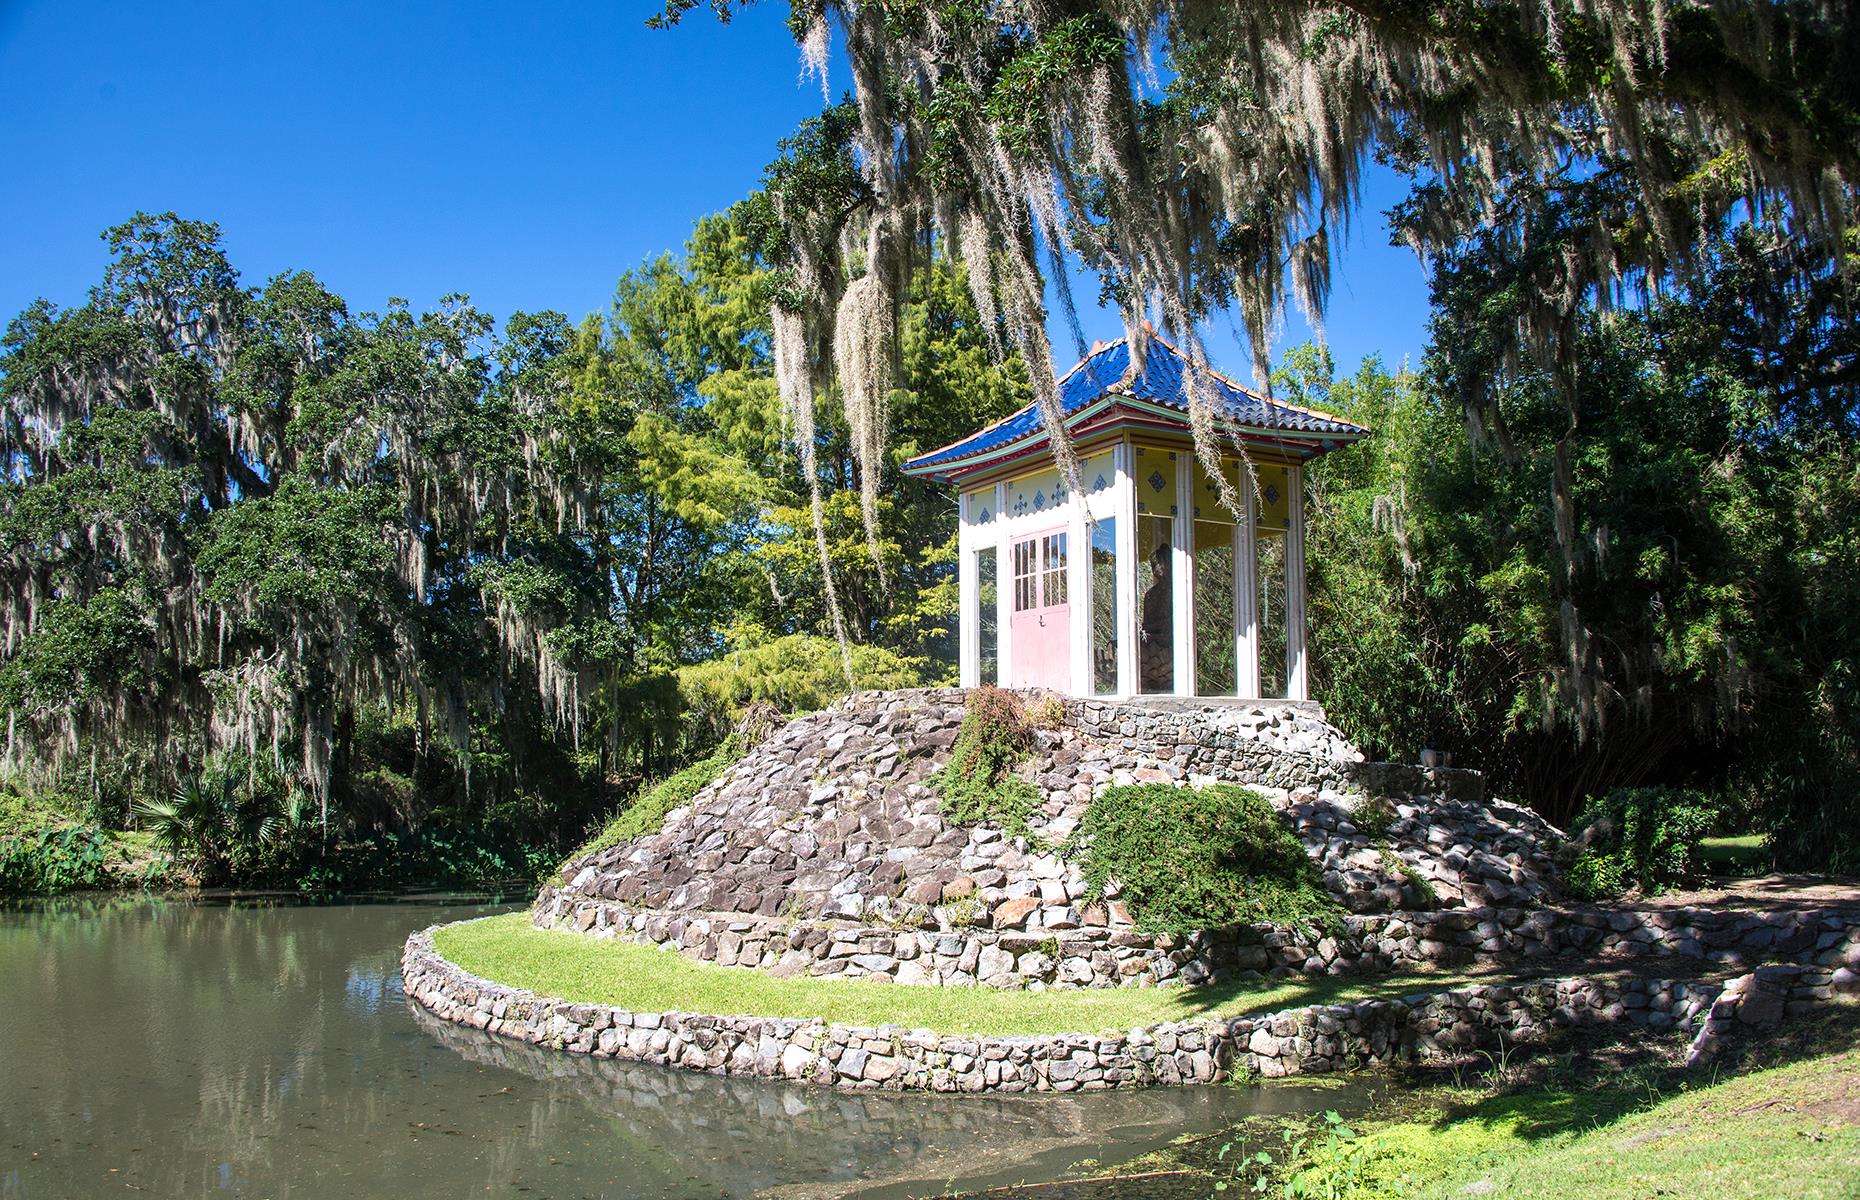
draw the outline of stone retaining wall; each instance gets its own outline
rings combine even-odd
[[[1669,979],[1567,979],[1471,987],[1411,997],[1308,1007],[1262,1016],[1169,1023],[1123,1033],[1008,1037],[946,1035],[891,1026],[863,1028],[799,1020],[672,1013],[641,1013],[544,997],[475,977],[436,953],[430,928],[409,937],[401,962],[406,995],[441,1018],[535,1044],[603,1057],[664,1064],[721,1074],[801,1081],[848,1088],[924,1089],[945,1092],[1054,1092],[1221,1081],[1236,1072],[1272,1077],[1391,1065],[1492,1044],[1544,1041],[1574,1027],[1627,1023],[1652,1029],[1680,1028],[1721,1039],[1756,994],[1762,1002],[1749,1012],[1779,1015],[1857,986],[1852,971],[1800,966],[1773,968],[1731,984]]]
[[[755,922],[831,922],[943,931],[972,926],[1066,938],[1077,928],[1130,929],[1132,920],[1112,887],[1101,897],[1086,886],[1082,864],[1063,850],[1095,795],[1115,785],[1240,783],[1258,788],[1286,817],[1343,907],[1357,913],[1533,903],[1555,898],[1562,835],[1526,809],[1483,802],[1477,774],[1368,763],[1337,731],[1304,707],[1281,704],[1146,704],[1049,698],[1036,748],[1015,770],[1042,798],[1022,838],[990,825],[960,826],[947,821],[934,785],[964,717],[966,694],[956,689],[861,693],[786,723],[686,806],[668,812],[659,830],[575,860],[542,892],[545,905],[560,896],[700,918],[716,913]]]
[[[1329,788],[1378,796],[1392,792],[1441,795],[1457,803],[1477,805],[1485,801],[1483,777],[1478,771],[1370,762],[1310,705],[1270,701],[1247,703],[1162,699],[1123,701],[1072,699],[1067,704],[1067,723],[1098,742],[1146,752],[1184,772],[1286,791]]]
[[[768,970],[783,976],[883,977],[908,985],[1062,988],[1140,986],[1172,981],[1193,983],[1258,974],[1345,974],[1480,962],[1524,960],[1568,953],[1593,957],[1669,955],[1735,968],[1766,962],[1792,961],[1842,969],[1860,969],[1860,911],[1821,909],[1750,912],[1709,910],[1485,909],[1346,916],[1331,933],[1264,926],[1185,937],[1154,937],[1106,927],[1033,930],[962,928],[932,931],[825,922],[766,920],[727,914],[663,913],[546,890],[532,914],[533,924],[672,949],[699,960]]]

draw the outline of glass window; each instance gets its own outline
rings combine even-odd
[[[979,659],[981,683],[998,683],[998,637],[997,633],[998,611],[997,552],[995,546],[974,551],[977,582]]]
[[[1287,695],[1285,577],[1285,541],[1283,533],[1262,530],[1258,537],[1258,585],[1260,590],[1258,608],[1260,689],[1262,698],[1283,698]]]
[[[1196,521],[1194,525],[1194,604],[1196,671],[1196,695],[1234,695],[1237,690],[1237,656],[1234,623],[1234,547],[1236,526],[1225,522]]]
[[[1013,611],[1025,611],[1037,607],[1038,570],[1037,565],[1037,543],[1030,539],[1014,543],[1012,547],[1013,591]]]
[[[1067,556],[1067,534],[1062,532],[1044,536],[1041,540],[1042,566],[1042,607],[1065,605],[1068,601]]]
[[[1116,591],[1116,522],[1114,518],[1098,520],[1091,536],[1089,597],[1091,611],[1092,682],[1096,695],[1112,695],[1118,692],[1118,633]]]
[[[1173,518],[1143,514],[1138,517],[1137,542],[1137,580],[1140,599],[1139,638],[1139,691],[1146,694],[1169,693],[1174,691],[1174,640],[1173,621],[1174,603],[1172,559]]]

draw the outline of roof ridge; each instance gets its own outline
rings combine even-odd
[[[1208,372],[1220,381],[1250,397],[1264,403],[1325,420],[1355,425],[1353,421],[1330,412],[1312,407],[1299,405],[1262,393],[1245,385],[1240,384],[1210,364],[1207,368]],[[1154,333],[1154,339],[1191,366],[1193,362],[1162,334]]]
[[[1105,385],[1095,373],[1097,359],[1120,349],[1132,351],[1130,335],[1108,342],[1095,342],[1091,351],[1055,380],[1060,425],[1067,430],[1102,400],[1127,401],[1182,415],[1189,410],[1190,396],[1186,378],[1197,370],[1187,355],[1146,320],[1148,337],[1144,362],[1127,364],[1141,367],[1154,382],[1140,389],[1129,371]],[[1365,426],[1322,410],[1278,400],[1256,392],[1207,364],[1204,369],[1213,376],[1215,401],[1238,421],[1248,437],[1279,443],[1306,443],[1305,450],[1313,455],[1368,434]],[[936,473],[944,463],[955,465],[1005,446],[1032,445],[1049,432],[1036,400],[962,438],[912,456],[903,466],[908,473]],[[1150,351],[1166,357],[1154,373],[1147,370]],[[1248,413],[1257,413],[1257,421],[1244,419]]]
[[[973,439],[989,433],[1029,412],[1037,409],[1037,401],[1031,401],[980,429],[944,445],[921,452],[911,460],[933,456],[957,447]],[[1128,338],[1121,338],[1114,341],[1103,343],[1075,363],[1066,373],[1055,380],[1055,392],[1062,390],[1066,382],[1092,359],[1125,343]],[[1106,389],[1107,393],[1117,390],[1114,384]]]

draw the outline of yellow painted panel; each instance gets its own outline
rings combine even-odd
[[[1257,462],[1255,468],[1259,493],[1257,501],[1259,514],[1258,526],[1262,529],[1282,530],[1286,528],[1288,517],[1288,497],[1289,493],[1288,472],[1284,466]]]
[[[969,498],[968,509],[969,516],[968,522],[971,527],[983,527],[989,525],[998,515],[994,510],[996,488],[991,484],[965,493],[965,497]]]
[[[1047,469],[1013,481],[1007,485],[1007,514],[1013,517],[1064,509],[1067,501],[1066,492],[1057,469]]]
[[[1194,491],[1195,517],[1199,520],[1224,522],[1230,524],[1238,523],[1235,513],[1222,504],[1216,486],[1197,460],[1194,465],[1195,487]],[[1239,489],[1241,482],[1247,478],[1241,464],[1235,459],[1222,459],[1229,482]]]
[[[1133,467],[1138,513],[1176,516],[1178,508],[1176,486],[1178,466],[1187,453],[1139,445],[1134,447]]]
[[[1108,449],[1081,461],[1081,478],[1088,494],[1096,494],[1108,491],[1115,486],[1116,476],[1112,452]]]

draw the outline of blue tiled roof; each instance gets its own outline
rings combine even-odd
[[[1099,346],[1059,382],[1062,409],[1068,417],[1112,392],[1172,408],[1187,416],[1188,400],[1185,378],[1190,366],[1185,358],[1158,336],[1150,339],[1144,372],[1119,388],[1129,365],[1129,348],[1125,339]],[[1237,424],[1250,428],[1280,430],[1295,437],[1354,439],[1368,433],[1363,427],[1326,414],[1273,401],[1215,374],[1214,389]],[[960,441],[910,460],[905,469],[917,472],[948,465],[1013,443],[1039,432],[1043,425],[1032,405]]]

